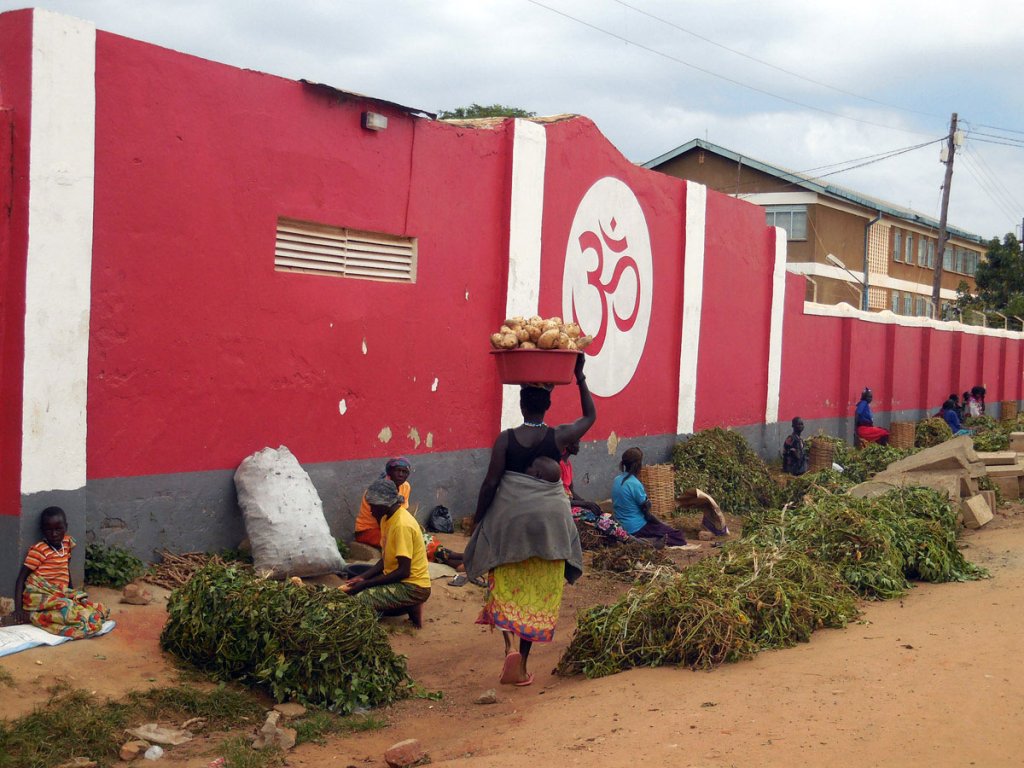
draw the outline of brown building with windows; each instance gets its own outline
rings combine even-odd
[[[787,233],[788,270],[807,276],[807,300],[825,304],[845,303],[876,311],[889,310],[902,315],[932,316],[932,290],[939,221],[919,213],[759,161],[705,141],[695,139],[643,165],[647,168],[700,183],[710,188],[764,207],[768,225],[782,227]],[[979,236],[948,226],[948,240],[943,262],[941,300],[947,317],[962,281],[975,290],[974,275],[986,248]]]

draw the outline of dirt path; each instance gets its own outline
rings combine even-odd
[[[436,587],[428,606],[426,627],[415,634],[396,625],[392,643],[408,656],[411,675],[427,689],[444,691],[444,700],[410,699],[389,711],[389,728],[297,747],[288,757],[288,765],[312,768],[383,765],[382,751],[397,740],[419,737],[436,765],[515,768],[541,764],[603,766],[777,766],[806,765],[997,766],[1024,765],[1020,749],[1024,703],[1024,669],[1019,661],[1024,614],[1024,514],[1014,506],[981,531],[964,534],[969,558],[991,569],[994,579],[974,583],[918,586],[902,600],[866,605],[862,621],[842,630],[818,632],[810,643],[704,673],[673,669],[642,669],[593,681],[557,678],[548,674],[571,635],[571,619],[577,608],[614,598],[621,588],[603,579],[586,578],[565,593],[564,620],[555,644],[537,647],[530,660],[539,682],[522,690],[497,685],[502,646],[500,637],[472,624],[483,592],[475,588]],[[108,637],[18,654],[0,661],[18,686],[0,697],[0,716],[17,717],[45,697],[38,688],[61,675],[78,687],[108,695],[177,680],[175,669],[156,647],[163,608],[114,605],[119,628]],[[176,760],[171,752],[161,763],[166,766],[206,766],[210,756]],[[475,705],[472,700],[489,688],[498,688],[497,705]]]

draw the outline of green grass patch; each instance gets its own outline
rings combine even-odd
[[[11,687],[17,687],[14,679],[10,672],[2,667],[0,667],[0,686]]]
[[[368,715],[353,715],[346,717],[342,717],[328,711],[319,710],[309,712],[305,715],[290,722],[289,726],[295,728],[297,745],[307,742],[323,744],[327,736],[341,734],[347,734],[381,729],[388,726],[388,721],[384,718]]]
[[[12,721],[0,723],[0,768],[48,768],[74,757],[85,757],[107,767],[117,761],[119,748],[124,739],[124,729],[147,722],[179,722],[192,717],[204,717],[209,726],[223,728],[254,724],[262,719],[264,708],[251,694],[224,686],[207,691],[181,686],[133,692],[120,701],[104,701],[81,690],[70,690],[59,684],[52,687],[51,699],[30,714]],[[276,763],[243,763],[261,767]]]
[[[268,747],[260,749],[253,748],[250,743],[252,737],[239,735],[232,737],[223,742],[217,751],[217,755],[225,758],[226,765],[230,768],[275,768],[284,765],[284,754],[276,747]]]

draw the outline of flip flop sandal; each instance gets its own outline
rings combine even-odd
[[[506,655],[500,679],[500,684],[518,684],[517,680],[519,667],[521,660],[521,654],[514,651]]]
[[[487,584],[485,580],[481,577],[477,577],[470,580],[472,584],[479,587],[486,588]]]
[[[461,587],[465,585],[468,581],[468,576],[464,573],[459,573],[450,580],[449,585],[455,587]]]
[[[518,687],[523,687],[531,685],[534,681],[534,677],[533,673],[530,673],[526,680],[521,681],[514,683]]]

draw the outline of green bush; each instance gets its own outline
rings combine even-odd
[[[85,581],[89,585],[119,589],[146,573],[148,568],[140,559],[123,547],[97,544],[89,544],[86,550],[85,571]]]

